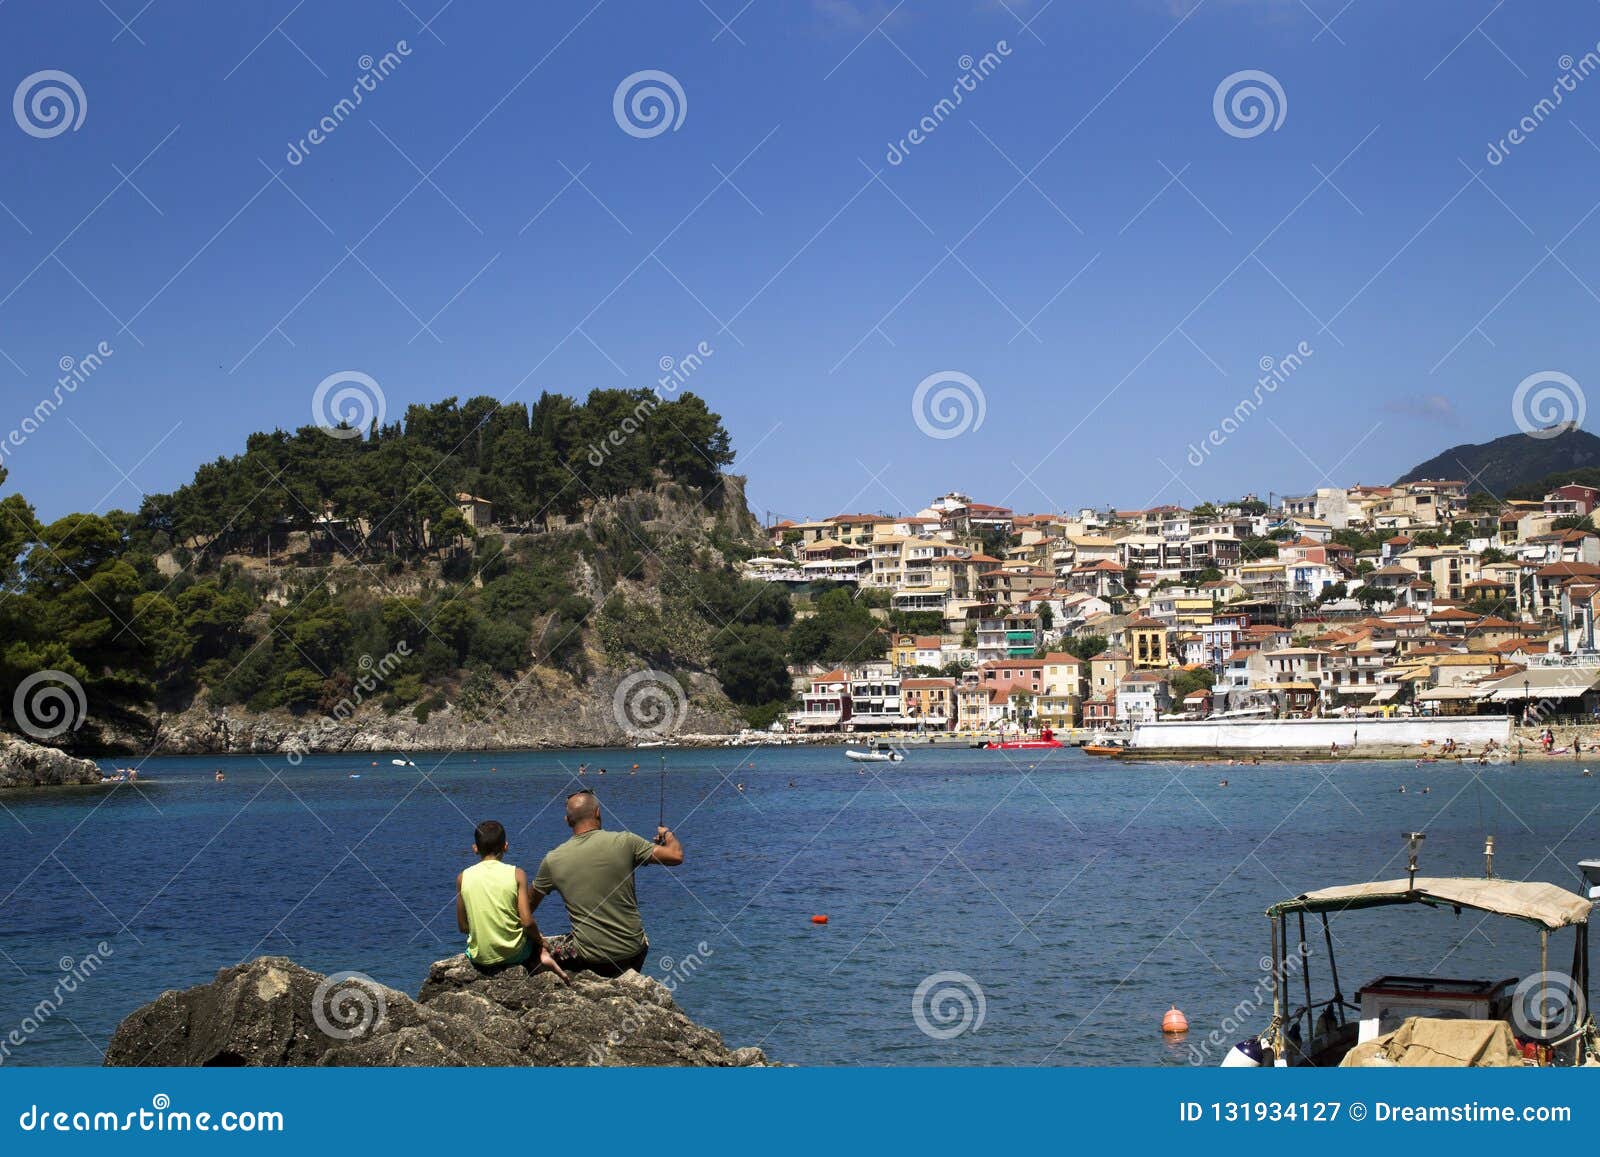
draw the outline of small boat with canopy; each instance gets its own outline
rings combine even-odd
[[[1494,878],[1492,838],[1486,847],[1486,877],[1429,877],[1416,874],[1421,833],[1406,833],[1410,855],[1408,877],[1323,888],[1269,906],[1272,1017],[1265,1031],[1234,1046],[1223,1060],[1224,1067],[1284,1066],[1399,1066],[1600,1065],[1600,1037],[1588,1004],[1589,970],[1588,920],[1595,901],[1600,899],[1600,861],[1583,861],[1589,895],[1580,895],[1549,883]],[[1335,957],[1330,916],[1392,906],[1477,912],[1530,925],[1538,934],[1538,971],[1518,977],[1485,980],[1444,976],[1382,975],[1355,990],[1353,1001],[1344,995]],[[1318,1000],[1313,994],[1312,961],[1323,956],[1329,993]],[[1555,965],[1551,953],[1560,951],[1568,964]]]

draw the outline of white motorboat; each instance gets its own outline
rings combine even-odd
[[[904,755],[899,751],[889,748],[880,746],[865,750],[848,749],[845,753],[847,758],[856,762],[900,762],[904,760]]]

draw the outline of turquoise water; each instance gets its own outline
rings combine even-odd
[[[638,891],[653,945],[650,971],[675,980],[679,1004],[734,1045],[759,1044],[778,1060],[810,1064],[1184,1065],[1195,1043],[1256,991],[1267,944],[1266,905],[1309,888],[1403,874],[1401,831],[1425,830],[1424,872],[1478,875],[1484,833],[1496,834],[1500,874],[1577,886],[1575,862],[1600,853],[1600,778],[1581,778],[1581,764],[1484,768],[1394,763],[1235,766],[1115,765],[1078,754],[916,749],[905,764],[854,766],[838,749],[670,750],[666,813],[689,853],[680,870],[641,869]],[[119,1019],[163,990],[207,981],[218,969],[259,954],[284,954],[318,971],[357,970],[414,994],[431,961],[459,950],[452,895],[477,819],[499,818],[512,834],[510,860],[530,867],[566,834],[560,808],[583,760],[612,825],[652,834],[659,804],[658,751],[416,756],[417,769],[390,766],[389,755],[313,757],[296,769],[277,757],[150,759],[139,788],[0,796],[0,1040],[27,1020],[70,965],[108,943],[104,965],[4,1058],[10,1064],[94,1064]],[[1499,978],[1537,970],[1537,934],[1523,925],[1418,909],[1351,913],[1334,922],[1345,993],[1383,971]],[[913,1018],[913,995],[927,976],[966,973],[982,992],[983,1023],[947,1040],[927,1035]],[[1189,1042],[1165,1041],[1158,1025],[1173,1002],[1189,1015]],[[557,898],[539,909],[546,932],[566,926]]]

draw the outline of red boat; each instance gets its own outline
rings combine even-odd
[[[1064,745],[1055,738],[1052,730],[1047,728],[1042,731],[1038,739],[1005,740],[998,742],[985,743],[985,750],[1026,750],[1059,748]]]

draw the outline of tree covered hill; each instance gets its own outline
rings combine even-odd
[[[1600,468],[1600,438],[1568,422],[1556,432],[1555,426],[1535,437],[1524,433],[1510,434],[1486,443],[1457,445],[1414,467],[1396,480],[1398,484],[1427,478],[1465,480],[1473,492],[1487,492],[1503,499],[1511,492],[1556,475],[1564,475],[1576,470]]]
[[[157,717],[194,710],[323,715],[351,703],[422,722],[446,708],[459,720],[492,719],[528,688],[569,695],[604,674],[650,667],[678,673],[725,715],[731,699],[754,719],[770,718],[790,695],[785,664],[792,611],[783,591],[739,579],[734,566],[759,546],[758,528],[745,505],[741,479],[721,473],[734,457],[721,419],[691,392],[665,400],[648,391],[600,390],[581,401],[548,393],[530,407],[482,397],[411,407],[400,422],[362,432],[311,427],[251,435],[242,453],[204,465],[173,494],[149,496],[137,512],[75,514],[42,524],[22,494],[0,497],[0,702],[10,708],[19,685],[41,671],[62,672],[83,686],[88,724],[57,739],[89,746],[153,735]],[[494,526],[477,532],[456,507],[460,491],[494,502]]]

